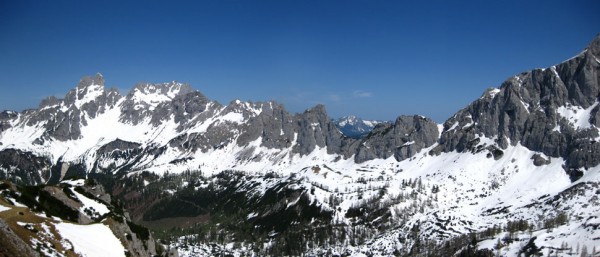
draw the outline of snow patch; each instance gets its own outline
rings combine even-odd
[[[85,180],[83,179],[80,179],[76,180],[69,180],[61,181],[61,183],[66,184],[73,186],[83,186],[85,184]]]
[[[0,205],[0,212],[6,211],[11,209],[12,208],[2,205]]]
[[[576,130],[591,128],[590,127],[594,126],[589,122],[591,112],[598,104],[600,102],[596,101],[593,105],[585,109],[579,106],[575,106],[571,105],[563,106],[557,108],[557,113],[562,117],[568,120],[570,124],[572,124]]]
[[[237,123],[242,123],[244,120],[244,118],[242,114],[241,113],[231,112],[230,112],[221,117],[221,120],[226,121]]]
[[[54,226],[61,236],[61,237],[71,242],[75,252],[87,257],[121,256],[125,256],[125,249],[119,240],[108,227],[103,224],[80,225],[68,223],[59,223]]]
[[[100,85],[94,84],[91,85],[84,88],[77,88],[78,94],[76,94],[77,98],[75,101],[74,105],[79,109],[85,104],[93,101],[104,93],[104,87]],[[83,96],[82,99],[78,98],[81,91],[85,91]]]
[[[79,208],[82,213],[87,213],[83,210],[93,210],[91,211],[100,215],[98,216],[101,216],[110,212],[110,210],[103,204],[89,198],[88,198],[81,194],[73,190],[74,191],[72,191],[81,202],[83,206]],[[94,217],[89,217],[92,218],[96,218]]]

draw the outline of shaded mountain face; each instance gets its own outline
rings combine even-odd
[[[393,122],[376,124],[365,136],[352,137],[340,132],[346,125],[359,123],[352,120],[332,121],[321,104],[293,115],[277,102],[244,102],[236,100],[226,105],[213,101],[187,85],[175,82],[159,84],[139,84],[123,97],[117,90],[105,89],[103,76],[86,77],[62,99],[51,97],[42,101],[39,108],[18,113],[7,111],[0,113],[0,178],[23,184],[54,184],[71,177],[92,177],[101,182],[113,196],[125,202],[135,220],[160,230],[181,228],[165,236],[175,248],[197,250],[208,254],[227,250],[231,243],[250,245],[237,253],[265,255],[325,254],[331,252],[354,254],[408,255],[415,256],[435,252],[442,256],[455,255],[460,249],[478,251],[492,250],[508,256],[557,248],[564,242],[593,245],[600,236],[594,227],[599,221],[592,214],[600,211],[597,196],[600,182],[599,129],[600,37],[596,37],[584,51],[567,61],[545,69],[538,69],[512,76],[498,88],[491,89],[440,125],[423,116],[400,116]],[[172,240],[175,235],[197,238],[192,243],[188,237]],[[496,250],[496,240],[504,240]]]

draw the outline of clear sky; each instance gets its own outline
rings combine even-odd
[[[85,75],[103,74],[108,87],[116,87],[127,93],[137,82],[187,82],[210,98],[226,104],[235,99],[258,101],[275,100],[281,102],[292,112],[300,112],[318,103],[324,103],[332,118],[353,114],[363,118],[391,120],[401,114],[421,114],[441,122],[481,95],[486,88],[499,86],[508,77],[530,69],[550,66],[578,54],[600,30],[600,1],[304,1],[250,1],[20,1],[0,0],[0,109],[20,110],[36,107],[41,99],[50,95],[63,96]]]

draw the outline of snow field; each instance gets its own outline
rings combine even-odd
[[[119,240],[106,225],[102,224],[80,225],[68,223],[57,223],[55,226],[61,237],[71,242],[75,252],[87,257],[125,256],[125,249]]]

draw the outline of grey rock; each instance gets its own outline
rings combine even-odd
[[[113,107],[121,97],[119,93],[116,89],[104,90],[104,78],[99,73],[94,77],[87,76],[81,79],[78,85],[67,93],[63,100],[52,96],[43,100],[39,106],[39,110],[31,110],[26,114],[26,125],[31,126],[44,122],[46,130],[42,138],[37,139],[39,143],[51,138],[63,141],[79,139],[81,135],[80,127],[87,125],[86,117],[94,118],[103,113],[109,107]],[[94,98],[89,99],[90,101],[84,103],[80,106],[74,105],[78,100],[85,99],[88,94],[93,94]]]
[[[318,105],[300,114],[296,114],[294,117],[294,125],[297,135],[297,143],[292,147],[293,152],[303,155],[309,154],[318,147],[321,148],[326,148],[328,153],[341,153],[341,144],[343,136],[336,127],[327,115],[324,105]]]
[[[264,102],[259,103],[248,103],[250,108],[260,110],[260,114],[253,117],[249,117],[248,122],[242,125],[240,129],[242,132],[236,141],[239,146],[244,146],[253,141],[261,137],[261,146],[262,146],[272,149],[282,149],[290,147],[294,137],[294,121],[292,116],[286,111],[282,105],[275,102]],[[244,115],[247,115],[248,110],[244,109]]]
[[[160,99],[147,99],[151,102],[142,101],[136,97],[143,95],[153,95],[162,96],[161,98],[167,97],[172,100],[178,97],[191,93],[197,92],[188,85],[174,82],[157,84],[143,83],[137,84],[127,95],[121,107],[122,113],[120,119],[122,122],[129,123],[136,125],[143,121],[147,118],[151,118],[152,124],[156,126],[160,124],[165,118],[169,118],[169,114],[176,108],[182,113],[186,110],[186,106],[181,104],[186,102],[184,98],[175,102],[169,101],[164,102]],[[193,99],[197,104],[192,104],[187,108],[188,110],[196,112],[194,107],[198,108],[198,105],[206,99],[200,95],[197,99]]]
[[[55,199],[63,203],[64,204],[63,208],[67,208],[73,211],[78,212],[77,220],[70,220],[73,222],[86,225],[95,222],[86,215],[86,214],[80,211],[81,207],[83,207],[82,203],[73,199],[66,195],[64,191],[60,187],[47,186],[42,188],[42,190],[48,193]]]
[[[437,124],[432,120],[421,116],[416,115],[412,116],[399,116],[393,124],[382,123],[376,126],[371,133],[366,136],[361,142],[360,147],[356,148],[355,162],[359,163],[376,158],[388,158],[392,156],[399,161],[409,158],[423,149],[436,143],[439,135]]]
[[[551,159],[546,159],[539,154],[535,154],[530,158],[532,159],[535,166],[541,166],[546,165],[551,163]]]
[[[12,127],[11,122],[15,120],[19,115],[16,113],[12,111],[3,111],[1,112],[0,113],[0,133]],[[2,145],[1,141],[0,144],[1,145]]]
[[[142,156],[140,155],[144,150],[139,143],[130,142],[119,139],[117,139],[104,145],[96,150],[97,156],[93,167],[89,167],[87,168],[93,172],[108,172],[113,173],[119,170],[127,168],[138,161]]]
[[[120,139],[116,139],[116,140],[110,142],[104,145],[97,150],[98,155],[99,154],[110,153],[116,150],[122,151],[138,149],[138,148],[142,145],[138,143],[125,141]]]
[[[469,142],[483,135],[490,138],[497,137],[496,144],[502,149],[519,143],[532,150],[541,152],[549,156],[566,158],[567,162],[565,169],[596,166],[599,162],[600,155],[594,139],[598,137],[598,107],[593,109],[588,120],[594,127],[577,129],[557,113],[557,108],[563,106],[577,106],[586,109],[596,103],[600,94],[599,82],[600,78],[598,57],[600,40],[597,36],[583,53],[567,61],[547,69],[538,69],[520,74],[509,79],[501,85],[498,92],[488,91],[480,98],[458,112],[444,123],[444,130],[440,139],[440,145],[433,153],[444,151],[471,151]]]
[[[39,105],[39,109],[54,107],[60,105],[62,102],[62,100],[57,98],[54,96],[50,96],[46,98],[42,100],[42,101]]]
[[[28,244],[15,233],[3,219],[0,219],[0,256],[40,256],[39,253],[35,252]]]
[[[157,252],[157,245],[151,233],[148,236],[148,238],[142,238],[142,235],[135,233],[130,226],[131,222],[128,217],[122,217],[126,219],[122,221],[114,220],[108,223],[108,226],[116,237],[121,241],[129,254],[129,256],[137,256],[141,257],[148,256],[156,256]]]
[[[32,153],[14,149],[5,149],[0,151],[0,180],[8,180],[18,184],[33,185],[42,184],[48,180],[52,166],[51,162],[47,158],[39,157]]]

